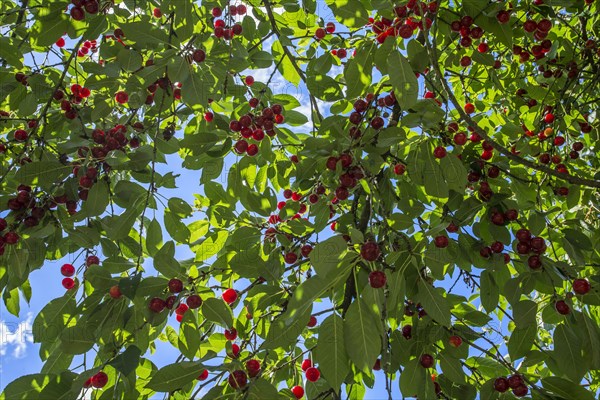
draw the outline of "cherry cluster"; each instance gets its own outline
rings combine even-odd
[[[61,266],[60,272],[65,278],[62,279],[62,285],[65,289],[70,290],[77,286],[76,282],[73,278],[76,272],[75,268],[71,263],[66,263]],[[86,259],[85,264],[86,268],[87,268],[93,265],[100,265],[100,261],[98,257],[94,255],[89,255]],[[111,297],[114,290],[115,289],[111,288]]]
[[[77,21],[81,21],[85,19],[85,14],[87,13],[93,15],[97,14],[99,11],[99,5],[98,0],[70,0],[73,6],[70,11],[70,17]]]
[[[95,161],[103,161],[106,156],[110,151],[117,150],[126,151],[128,147],[133,149],[139,147],[140,143],[139,139],[136,135],[130,138],[127,137],[127,127],[121,124],[117,124],[112,128],[105,132],[104,130],[97,128],[93,130],[91,139],[96,145],[90,148],[86,147],[81,147],[78,151],[78,155],[83,159],[87,158],[90,154]],[[143,124],[139,123],[134,124],[134,129],[139,130],[144,130]],[[111,168],[107,164],[103,164],[105,170],[109,170]]]
[[[232,132],[237,133],[242,137],[234,145],[234,151],[240,155],[245,153],[250,156],[255,156],[259,152],[258,144],[264,139],[265,134],[271,137],[276,135],[274,128],[276,124],[280,124],[284,123],[283,108],[280,104],[274,104],[269,107],[264,107],[260,112],[256,109],[261,102],[256,98],[251,98],[248,102],[253,111],[241,116],[238,120],[232,120],[229,124],[229,128]],[[257,143],[249,143],[248,140],[253,141]]]
[[[369,111],[373,111],[368,125],[377,131],[385,126],[385,122],[381,115],[383,114],[386,108],[391,108],[396,104],[396,100],[394,92],[390,92],[389,94],[383,95],[378,98],[372,93],[367,94],[365,99],[357,99],[353,105],[354,111],[349,115],[349,120],[352,125],[349,132],[351,138],[357,140],[363,135],[360,127],[367,118]]]
[[[522,228],[516,232],[515,236],[518,242],[515,248],[517,253],[524,256],[529,255],[528,261],[527,262],[530,269],[537,270],[542,267],[542,261],[540,257],[546,250],[548,248],[543,237],[532,237],[531,233],[528,229]]]
[[[182,84],[179,82],[175,83],[170,80],[168,76],[165,76],[158,79],[147,87],[148,94],[145,101],[145,105],[149,105],[153,104],[155,95],[157,90],[160,89],[164,91],[169,95],[172,93],[175,99],[181,99],[181,90]],[[146,66],[152,65],[154,60],[149,60],[146,62]]]
[[[17,233],[9,229],[9,231],[0,236],[0,255],[3,255],[5,251],[5,245],[7,244],[12,245],[18,243],[19,237]],[[8,223],[4,218],[0,218],[0,233],[5,231],[8,227]]]
[[[315,34],[315,39],[320,40],[325,38],[327,34],[331,34],[334,33],[336,28],[334,23],[332,22],[328,22],[325,27],[325,28],[320,27],[316,29]]]
[[[372,26],[372,31],[377,35],[376,39],[378,43],[383,43],[387,37],[399,37],[407,39],[413,36],[414,32],[418,29],[429,29],[432,24],[431,18],[424,16],[428,13],[433,14],[437,13],[438,8],[438,4],[434,1],[427,3],[416,0],[409,0],[406,5],[397,6],[393,9],[396,16],[394,19],[382,18],[378,20],[369,19],[369,22]]]
[[[320,377],[320,372],[318,368],[314,366],[314,365],[311,359],[304,359],[301,364],[301,369],[305,372],[305,376],[308,381],[312,382],[316,382]]]
[[[78,115],[78,111],[76,106],[80,104],[86,100],[91,94],[90,89],[82,86],[78,84],[74,84],[70,86],[70,91],[71,93],[68,98],[65,98],[65,94],[61,89],[56,90],[53,96],[54,100],[59,101],[61,110],[64,111],[65,118],[70,119],[75,119]]]
[[[86,389],[91,387],[94,388],[99,389],[105,387],[108,382],[108,376],[105,372],[101,371],[91,377],[87,379],[83,386]]]
[[[240,23],[227,24],[224,19],[215,19],[214,24],[214,35],[218,38],[223,38],[226,40],[231,40],[234,36],[242,34],[243,29]],[[228,20],[231,22],[236,15],[245,15],[247,11],[247,7],[243,4],[237,5],[229,5],[225,11],[229,16]],[[212,8],[212,17],[218,18],[224,15],[224,11],[219,7]]]
[[[517,397],[522,397],[528,394],[528,389],[521,375],[513,374],[507,378],[505,377],[501,377],[497,378],[494,382],[494,389],[499,392],[503,393],[511,389],[513,394]]]

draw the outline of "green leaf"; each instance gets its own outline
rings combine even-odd
[[[200,362],[192,362],[184,361],[165,366],[156,372],[152,377],[150,381],[145,387],[158,392],[170,392],[181,388],[185,385],[194,381],[200,374],[204,368]]]
[[[346,64],[344,71],[344,75],[347,87],[346,94],[347,98],[355,98],[364,94],[371,83],[371,78],[373,66],[373,51],[376,46],[372,43],[365,46],[361,46],[356,53]]]
[[[33,374],[20,377],[8,384],[2,393],[1,398],[4,400],[39,399],[39,394],[49,383],[55,379],[56,375],[36,374]]]
[[[185,313],[179,329],[178,348],[188,359],[193,360],[201,344],[201,336],[195,323],[195,318],[192,313]]]
[[[409,397],[413,397],[420,392],[427,383],[428,378],[427,370],[420,365],[419,360],[415,358],[409,361],[400,374],[399,385],[401,393],[405,398]]]
[[[15,281],[20,283],[24,282],[27,278],[28,269],[27,265],[29,257],[29,250],[22,248],[20,249],[13,246],[8,246],[8,250],[6,252],[7,262],[9,274]]]
[[[51,341],[57,337],[64,329],[66,323],[76,311],[76,304],[75,299],[76,291],[72,290],[67,292],[62,296],[51,301],[45,306],[41,310],[34,320],[32,327],[32,331],[34,342],[38,343],[47,341]]]
[[[537,305],[534,301],[528,300],[523,300],[516,303],[513,307],[513,316],[515,323],[518,328],[524,328],[530,325],[534,325],[538,322],[536,321],[537,311]]]
[[[127,349],[112,360],[109,364],[124,375],[127,376],[136,370],[140,361],[141,351],[139,348],[134,345],[130,345]]]
[[[350,306],[345,316],[344,325],[344,341],[349,357],[357,368],[363,371],[370,371],[381,351],[381,331],[379,327],[381,323],[367,305],[361,299],[357,299]]]
[[[196,254],[195,261],[202,261],[206,260],[219,252],[223,248],[230,233],[225,230],[220,230],[207,238],[199,245],[193,248]]]
[[[463,193],[467,184],[467,170],[460,159],[451,154],[440,160],[440,164],[443,175],[447,184],[448,188],[457,192]]]
[[[417,79],[408,60],[398,51],[391,51],[387,59],[388,71],[395,95],[399,105],[405,110],[413,106],[417,101],[419,91],[419,87]]]
[[[429,284],[421,280],[418,284],[418,297],[419,301],[429,316],[438,323],[448,327],[450,326],[451,316],[451,311],[448,302],[440,292],[441,289],[435,288]]]
[[[580,382],[585,373],[586,369],[581,352],[581,342],[578,337],[572,329],[564,324],[561,324],[556,327],[553,335],[554,345],[553,358],[555,359],[557,367],[562,373],[565,376],[574,382]]]
[[[465,382],[465,378],[466,376],[459,359],[455,358],[451,356],[445,351],[438,353],[438,358],[442,371],[446,377],[456,383],[461,384]]]
[[[533,345],[535,339],[537,335],[537,325],[533,324],[522,328],[518,328],[514,330],[511,334],[508,344],[508,349],[511,360],[516,360],[527,355],[531,349]]]
[[[362,27],[368,23],[369,14],[368,12],[361,2],[353,0],[326,0],[326,4],[330,7],[336,19],[341,23],[350,28],[357,27]]]
[[[275,59],[280,60],[283,58],[283,62],[279,63],[278,69],[285,79],[296,86],[298,86],[301,78],[294,66],[291,60],[286,56],[282,45],[279,40],[275,40],[272,45],[272,54]]]
[[[332,314],[323,321],[319,326],[319,332],[317,346],[314,352],[315,359],[324,378],[334,388],[339,388],[347,375],[350,371],[350,366],[344,339],[344,322],[342,318],[336,314]]]
[[[477,17],[483,10],[487,8],[489,4],[485,1],[473,0],[463,0],[462,5],[465,15],[471,16],[473,18]]]
[[[214,298],[209,298],[204,300],[202,306],[202,313],[207,320],[214,322],[220,325],[225,328],[229,328],[233,327],[233,319],[231,309],[221,300]]]
[[[596,399],[595,395],[578,384],[562,378],[554,376],[550,376],[541,379],[542,386],[549,391],[565,399],[574,400],[592,400]]]
[[[142,61],[143,63],[142,55],[136,51],[132,49],[123,48],[117,55],[117,61],[121,67],[124,71],[132,72],[136,71],[142,67]]]
[[[483,270],[481,274],[480,281],[480,297],[481,303],[485,310],[490,313],[497,308],[499,300],[499,289],[495,281],[491,272],[487,270]]]
[[[88,197],[86,201],[82,204],[82,210],[87,216],[91,217],[98,216],[105,212],[107,207],[109,203],[109,193],[108,184],[104,180],[100,180],[92,186],[89,190]]]
[[[26,184],[36,184],[41,186],[44,188],[48,188],[62,180],[72,172],[72,167],[64,165],[57,161],[34,161],[30,163],[27,163],[20,167],[15,176],[15,179],[21,183]]]
[[[310,255],[310,260],[312,265],[319,276],[325,277],[338,268],[338,264],[343,260],[346,251],[348,247],[347,243],[342,236],[334,236],[324,241],[317,243]]]
[[[273,61],[273,57],[269,52],[263,51],[256,51],[252,53],[251,53],[249,58],[252,62],[258,68],[268,68],[272,65]]]
[[[68,354],[83,354],[90,350],[94,345],[96,341],[93,330],[89,326],[81,325],[75,325],[66,328],[60,333],[61,349]]]

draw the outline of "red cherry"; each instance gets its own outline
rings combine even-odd
[[[294,252],[290,252],[286,254],[285,254],[284,258],[286,263],[289,264],[293,264],[297,261],[298,257],[297,254],[293,253]]]
[[[365,242],[361,247],[361,252],[360,250],[361,256],[362,258],[368,261],[374,261],[378,259],[381,253],[378,245],[374,242]]]
[[[306,371],[311,367],[314,365],[310,359],[304,359],[301,365],[301,369],[304,371]]]
[[[570,313],[570,308],[568,304],[563,300],[560,300],[555,303],[555,308],[559,314],[560,313],[562,315],[566,315]]]
[[[103,388],[108,382],[108,376],[105,372],[101,371],[91,377],[91,385],[95,388]]]
[[[307,327],[311,328],[317,325],[317,321],[316,317],[311,315],[311,316],[307,325]]]
[[[153,16],[156,18],[161,18],[162,16],[162,10],[161,12],[160,8],[154,8],[153,11]]]
[[[509,376],[507,382],[508,380],[508,386],[512,389],[514,389],[520,386],[524,385],[524,383],[523,379],[520,375],[516,374]]]
[[[450,345],[456,348],[458,348],[462,343],[462,338],[458,336],[454,335],[449,338],[449,341]]]
[[[315,33],[315,37],[319,40],[324,38],[326,36],[326,32],[325,29],[321,28],[318,28]]]
[[[186,300],[186,302],[187,306],[191,309],[195,309],[200,307],[202,303],[202,299],[201,298],[198,294],[196,294],[189,296]]]
[[[246,76],[245,81],[246,85],[251,86],[253,85],[254,81],[254,80],[253,76]]]
[[[312,252],[313,248],[312,246],[307,244],[307,245],[302,246],[300,250],[303,257],[308,257],[311,252]]]
[[[159,313],[163,311],[166,307],[166,303],[163,299],[156,297],[150,300],[149,304],[149,308],[152,312],[157,313]]]
[[[206,380],[208,376],[208,370],[204,369],[196,379],[200,381]]]
[[[533,255],[528,258],[528,266],[532,269],[537,269],[541,268],[542,264],[540,257],[537,255]]]
[[[230,386],[235,389],[239,389],[244,388],[247,384],[247,376],[245,372],[240,370],[235,371],[229,375],[228,380]]]
[[[109,290],[109,294],[111,298],[116,299],[120,298],[122,295],[121,291],[118,285],[113,285]]]
[[[332,22],[328,22],[326,25],[326,31],[329,33],[334,33],[335,31],[335,24]]]
[[[490,246],[491,250],[495,253],[502,253],[502,252],[504,249],[504,245],[502,242],[498,241],[495,242],[491,244],[493,245]]]
[[[258,153],[259,149],[257,145],[255,144],[250,144],[247,149],[247,154],[250,156],[254,156]]]
[[[206,54],[204,50],[200,49],[196,49],[193,53],[192,55],[192,59],[197,63],[200,63],[204,61],[206,57]]]
[[[434,241],[436,247],[439,248],[445,248],[448,246],[449,242],[448,237],[441,235],[439,236],[437,236]]]
[[[222,14],[222,9],[218,7],[214,7],[211,12],[212,16],[215,17],[220,17]]]
[[[465,113],[470,114],[474,113],[475,111],[475,106],[471,103],[467,103],[466,105],[465,103],[464,109]]]
[[[304,389],[300,386],[295,386],[291,388],[291,390],[292,392],[297,399],[301,399],[304,395]]]
[[[460,133],[456,133],[453,139],[456,145],[462,145],[466,144],[467,140],[467,137],[465,133],[463,132],[458,132]]]
[[[178,315],[184,315],[185,313],[189,308],[187,304],[183,303],[182,303],[176,308],[175,313]]]
[[[27,132],[26,131],[22,129],[19,129],[15,131],[14,135],[14,139],[19,142],[23,142],[27,140],[28,136]]]
[[[68,277],[67,277],[62,280],[62,285],[65,289],[69,290],[75,287],[75,282],[72,278]]]
[[[61,268],[61,274],[66,277],[70,277],[74,275],[75,273],[75,267],[71,264],[65,263],[67,264],[63,264]]]
[[[115,100],[120,104],[128,103],[129,97],[127,93],[123,91],[120,91],[115,94]]]
[[[10,231],[3,236],[5,243],[8,244],[16,244],[19,240],[19,236],[16,232]]]
[[[308,368],[305,373],[306,379],[311,382],[316,382],[320,377],[320,372],[317,368],[313,367],[309,368]]]
[[[381,359],[377,359],[375,362],[374,367],[373,365],[373,370],[376,371],[382,370],[381,369]]]
[[[581,279],[581,278],[573,281],[573,290],[576,294],[580,295],[584,295],[588,293],[591,289],[591,285],[590,284],[586,279]]]
[[[420,357],[419,361],[422,367],[425,368],[432,368],[434,364],[434,357],[428,354],[424,354]]]
[[[96,265],[100,265],[100,261],[98,257],[93,255],[89,256],[88,256],[86,260],[86,266]]]
[[[386,277],[385,273],[382,271],[371,271],[369,275],[369,282],[371,287],[376,289],[385,286],[387,278]]]
[[[85,17],[85,13],[82,7],[73,7],[70,12],[71,17],[75,20],[78,21],[80,21],[84,19]]]
[[[170,292],[173,293],[179,293],[184,290],[183,289],[183,283],[180,279],[172,278],[168,283],[168,287]]]
[[[235,344],[230,345],[232,346],[231,353],[227,353],[231,358],[236,359],[237,359],[239,355],[240,349],[239,345]]]
[[[439,159],[443,158],[446,156],[447,152],[445,148],[441,146],[437,146],[434,150],[434,156]]]
[[[517,397],[522,397],[528,394],[528,390],[527,386],[523,385],[522,385],[518,387],[517,387],[512,390],[513,395],[514,395]]]
[[[406,169],[405,165],[403,164],[396,164],[394,167],[394,173],[397,175],[402,175],[405,173]]]
[[[230,289],[225,290],[222,295],[223,300],[227,303],[230,304],[236,301],[238,296],[236,291],[235,290],[230,288]]]
[[[232,329],[225,330],[224,334],[226,339],[232,341],[236,339],[237,337],[237,330],[234,328],[230,328]]]
[[[544,120],[547,124],[551,124],[555,119],[554,115],[551,113],[549,113],[544,116]]]
[[[500,377],[494,380],[494,389],[499,392],[502,393],[506,392],[509,388],[509,384],[507,379],[504,377]]]
[[[252,377],[256,377],[259,374],[261,365],[259,361],[257,360],[251,359],[253,360],[248,360],[246,363],[246,369],[248,372],[249,377],[254,378]]]
[[[249,146],[248,147],[248,142],[244,140],[239,140],[239,141],[235,143],[234,148],[235,152],[239,154],[242,154],[246,152]]]

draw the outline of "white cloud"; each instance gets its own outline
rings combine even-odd
[[[3,321],[0,321],[0,356],[4,356],[10,352],[14,358],[21,358],[25,357],[27,345],[27,343],[33,343],[32,328],[32,323],[33,315],[29,313],[26,320],[18,323],[7,323]]]

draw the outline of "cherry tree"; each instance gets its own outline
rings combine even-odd
[[[173,399],[359,399],[378,383],[389,398],[494,399],[514,398],[594,400],[600,389],[600,174],[598,109],[600,105],[600,2],[596,0],[433,1],[303,0],[194,1],[181,0],[4,0],[0,5],[0,234],[0,290],[6,309],[18,317],[35,297],[36,270],[54,268],[65,293],[42,306],[32,325],[43,366],[39,373],[20,377],[7,385],[0,399],[149,399],[158,394]],[[157,366],[155,356],[169,347],[173,362]]]

